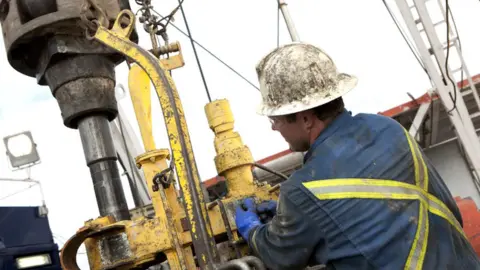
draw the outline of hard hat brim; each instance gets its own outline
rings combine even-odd
[[[273,107],[269,105],[262,103],[258,105],[257,110],[257,114],[265,116],[275,116],[286,115],[308,110],[322,105],[327,103],[344,95],[357,86],[358,80],[355,76],[352,75],[342,74],[343,79],[339,81],[335,90],[331,91],[326,92],[318,93],[318,92],[311,96],[307,97],[300,101],[294,101],[294,102]]]

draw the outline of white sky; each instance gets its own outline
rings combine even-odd
[[[356,75],[359,79],[358,87],[346,96],[346,106],[355,114],[361,112],[375,113],[386,110],[409,100],[405,92],[409,92],[415,97],[422,95],[430,86],[428,79],[403,40],[381,1],[344,0],[340,1],[297,0],[289,2],[289,9],[302,40],[320,46],[333,58],[340,71]],[[89,171],[86,166],[78,131],[64,128],[58,106],[48,87],[38,87],[35,79],[23,76],[9,67],[4,50],[0,50],[0,67],[0,133],[2,137],[25,130],[32,130],[43,163],[32,169],[32,177],[42,182],[48,208],[51,227],[60,246],[88,219],[98,217],[98,212]],[[247,0],[234,3],[220,0],[200,1],[185,0],[184,6],[192,33],[195,39],[256,84],[255,65],[261,57],[276,46],[276,26],[277,20],[276,1]],[[255,106],[260,100],[260,93],[202,50],[197,48],[212,98],[229,98],[236,120],[236,127],[251,150],[256,160],[286,149],[287,145],[279,135],[271,131],[268,120],[255,114]],[[204,115],[204,109],[207,99],[189,40],[171,27],[168,32],[171,41],[178,40],[182,45],[186,66],[172,73],[182,100],[201,178],[205,180],[215,175],[213,137]],[[472,75],[480,73],[480,40],[475,37],[480,23],[480,3],[475,0],[465,0],[450,2],[460,34],[465,59]],[[41,202],[37,187],[0,201],[0,205],[37,205]],[[159,105],[154,104],[154,125],[157,147],[169,147]],[[10,172],[6,156],[0,156],[0,177],[25,178],[26,172]],[[168,14],[177,4],[176,0],[154,1],[153,6],[163,15]],[[23,184],[0,183],[0,198],[27,186]],[[131,122],[139,135],[130,101],[128,97],[119,102],[129,114]],[[117,83],[128,85],[126,64],[117,67]],[[289,35],[281,18],[281,43],[289,42]],[[141,38],[141,45],[150,48],[149,37],[138,27]],[[175,17],[177,26],[185,29],[180,10]],[[88,269],[85,255],[79,255],[80,268]],[[129,206],[134,207],[130,192],[126,190]],[[132,8],[136,11],[139,7],[131,0]],[[2,142],[0,152],[6,152]],[[124,188],[129,188],[124,178]]]

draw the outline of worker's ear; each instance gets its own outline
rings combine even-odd
[[[316,118],[317,119],[315,114],[310,110],[307,111],[299,112],[297,116],[299,121],[301,121],[306,129],[308,130],[312,129],[315,123]]]

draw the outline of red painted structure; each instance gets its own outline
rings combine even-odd
[[[469,240],[477,254],[480,256],[480,213],[474,201],[470,198],[464,198],[456,197],[455,199],[460,210],[463,220],[463,228]]]

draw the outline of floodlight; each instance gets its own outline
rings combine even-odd
[[[17,168],[28,167],[32,166],[36,164],[40,161],[40,158],[36,148],[36,145],[33,139],[32,135],[30,131],[23,132],[8,136],[3,139],[7,151],[7,155],[13,168]]]
[[[53,264],[50,256],[47,252],[47,254],[40,254],[16,258],[16,264],[18,269],[23,269],[44,266]]]

